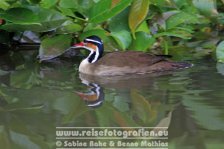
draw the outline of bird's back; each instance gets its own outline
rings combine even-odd
[[[98,65],[112,66],[119,67],[142,67],[146,66],[147,67],[154,64],[165,60],[165,58],[161,56],[156,56],[141,52],[135,51],[127,51],[125,52],[115,52],[109,53],[105,55],[100,59],[96,62],[96,65]]]

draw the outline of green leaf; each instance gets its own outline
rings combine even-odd
[[[59,2],[59,6],[63,8],[76,8],[77,6],[77,0],[62,0]]]
[[[29,23],[33,23],[38,21],[38,16],[34,14],[31,10],[24,8],[13,8],[9,10],[8,10],[3,13],[0,14],[1,18],[6,19],[4,20],[9,21],[11,22],[24,24]]]
[[[39,17],[39,21],[42,25],[44,28],[49,29],[53,29],[60,26],[63,23],[68,20],[67,18],[57,11],[53,10],[45,9],[41,9],[41,7],[39,11],[36,11],[39,13],[37,14]]]
[[[193,0],[193,2],[194,6],[200,10],[203,14],[210,16],[214,16],[218,15],[216,0]]]
[[[136,35],[136,39],[133,40],[131,46],[130,45],[129,49],[137,51],[145,51],[151,47],[155,42],[156,41],[155,38],[153,38],[150,34],[143,32],[137,32]]]
[[[198,23],[198,19],[196,15],[195,17],[195,15],[184,12],[181,12],[177,13],[168,18],[166,22],[166,29],[170,29],[182,24],[193,24]]]
[[[166,7],[170,5],[170,0],[150,0],[151,3],[159,7]]]
[[[189,5],[190,2],[187,0],[172,0],[176,5],[177,6],[180,8],[184,6]]]
[[[115,107],[121,112],[125,112],[129,110],[129,106],[127,100],[123,100],[123,97],[117,96],[114,97],[113,106]]]
[[[46,8],[50,8],[56,5],[58,1],[59,0],[42,0],[40,3],[41,7]],[[64,1],[65,0],[63,0],[63,1]],[[60,0],[60,2],[61,2],[61,1]]]
[[[24,31],[29,30],[33,31],[40,32],[44,31],[44,29],[40,23],[34,23],[24,24],[10,23],[11,24],[6,24],[2,26],[0,26],[0,30],[1,29],[9,31]]]
[[[82,33],[79,38],[80,38],[81,41],[85,39],[83,38],[85,38],[92,35],[96,35],[102,38],[103,41],[106,37],[107,32],[105,30],[101,29],[91,29],[93,30],[89,30]]]
[[[73,10],[66,8],[58,7],[58,8],[61,12],[62,13],[66,16],[75,17],[76,17],[73,11]]]
[[[140,25],[147,15],[149,7],[150,1],[148,0],[134,0],[132,4],[129,16],[129,26],[131,30],[133,37],[135,37],[135,32],[138,26]]]
[[[132,106],[133,104],[132,109],[132,111],[136,114],[139,119],[141,119],[144,124],[148,122],[149,121],[151,112],[152,112],[151,105],[145,98],[145,97],[140,94],[139,94],[137,90],[131,90],[131,94]]]
[[[216,55],[218,62],[220,62],[224,63],[224,41],[223,41],[219,43],[216,49]]]
[[[127,8],[123,11],[121,12],[117,15],[113,17],[109,20],[109,30],[112,32],[117,32],[123,30],[131,31],[130,30],[130,29],[128,25],[128,17],[130,8],[129,7]]]
[[[89,14],[90,21],[95,17],[104,13],[110,8],[111,4],[111,0],[101,0],[98,2],[94,4],[96,5],[92,5],[94,6],[90,9]]]
[[[0,8],[5,10],[9,8],[10,5],[4,0],[0,0]]]
[[[99,2],[90,9],[90,22],[95,23],[99,23],[105,21],[110,18],[116,15],[129,6],[129,5],[132,0],[120,0],[119,2],[115,3],[112,3],[111,0],[102,0]],[[114,6],[112,5],[114,4]]]
[[[0,13],[1,17],[7,21],[9,21],[4,25],[0,26],[0,28],[9,31],[24,31],[28,30],[37,32],[41,32],[48,31],[54,29],[58,27],[67,20],[67,18],[58,12],[54,10],[44,9],[37,7],[30,7],[30,9],[22,8],[14,8],[2,13]]]
[[[173,29],[166,32],[163,32],[155,34],[154,37],[157,38],[163,36],[171,36],[180,38],[185,39],[191,39],[192,35],[189,31],[184,30],[180,30],[179,28],[179,30],[176,28]]]
[[[68,21],[63,24],[62,25],[62,26],[55,31],[59,34],[72,33],[77,32],[82,30],[82,26],[78,24],[76,24],[71,21]]]
[[[44,60],[46,60],[54,58],[64,53],[71,45],[72,39],[72,35],[59,35],[49,38],[45,38],[41,43],[41,45],[39,51],[39,57],[41,61]]]
[[[130,33],[128,31],[122,30],[124,31],[115,32],[111,32],[111,36],[114,38],[117,43],[121,48],[123,50],[127,49],[131,43],[132,42],[132,38]]]
[[[136,30],[136,32],[140,32],[141,31],[146,33],[150,33],[149,27],[146,21],[142,22]]]
[[[90,16],[89,15],[90,10],[95,4],[93,0],[77,0],[77,4],[78,2],[77,6],[79,7],[76,8],[78,11],[79,12],[86,15],[86,16]]]

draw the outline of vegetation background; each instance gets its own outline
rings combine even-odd
[[[9,149],[42,149],[55,148],[55,126],[98,126],[102,127],[109,126],[165,126],[169,126],[169,148],[219,149],[223,148],[224,113],[223,109],[224,67],[224,45],[223,37],[224,25],[224,0],[0,0],[0,148]],[[104,88],[105,102],[97,110],[87,107],[86,103],[74,92],[78,91],[86,93],[93,91],[82,84],[77,70],[80,57],[63,60],[40,64],[37,60],[37,51],[41,60],[50,60],[68,51],[72,45],[91,35],[98,35],[103,39],[106,51],[124,50],[133,50],[172,55],[175,60],[195,60],[195,66],[190,69],[162,77],[137,78],[132,80],[123,79],[127,83],[135,82],[140,86],[145,84],[149,85],[143,90],[135,89],[130,86],[126,89],[116,89]],[[21,45],[36,45],[29,49],[16,51]],[[11,51],[6,54],[1,54],[10,49]],[[37,46],[39,51],[35,50]]]
[[[107,51],[119,49],[120,50],[135,50],[147,52],[150,51],[158,54],[172,54],[176,58],[186,60],[198,58],[202,56],[208,55],[220,62],[224,62],[224,51],[222,39],[224,18],[224,0],[0,0],[0,43],[9,46],[16,42],[33,42],[40,43],[39,56],[41,60],[51,59],[65,52],[73,43],[91,35],[98,35],[104,40]]]

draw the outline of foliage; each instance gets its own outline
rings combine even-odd
[[[163,50],[165,54],[168,54],[170,48],[179,45],[186,44],[187,40],[192,39],[200,41],[202,36],[206,36],[208,41],[214,34],[215,30],[219,29],[222,30],[223,18],[223,13],[221,8],[223,5],[222,1],[209,0],[205,2],[202,0],[157,0],[72,0],[0,0],[0,29],[10,32],[21,33],[25,31],[31,31],[40,33],[41,44],[40,49],[40,58],[47,59],[57,56],[67,50],[68,46],[68,41],[74,41],[81,40],[87,36],[92,35],[97,35],[104,39],[106,45],[111,45],[111,43],[117,43],[112,48],[108,48],[108,50],[113,50],[118,48],[123,50],[132,49],[130,50],[148,51],[157,45]],[[65,46],[56,47],[52,53],[52,47],[55,42],[59,42]],[[68,35],[65,44],[62,38],[59,40],[62,35]],[[211,51],[215,50],[214,46],[209,50]],[[219,56],[218,59],[223,59],[223,56]],[[160,54],[160,49],[156,51]],[[49,56],[48,50],[51,51]],[[197,46],[201,46],[199,43]]]

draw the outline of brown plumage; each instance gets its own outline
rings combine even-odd
[[[158,56],[156,56],[148,54],[142,52],[132,51],[128,51],[124,52],[115,52],[109,53],[105,55],[95,63],[93,64],[100,65],[112,66],[121,67],[127,66],[131,67],[148,66],[149,66],[164,60],[164,57]]]

